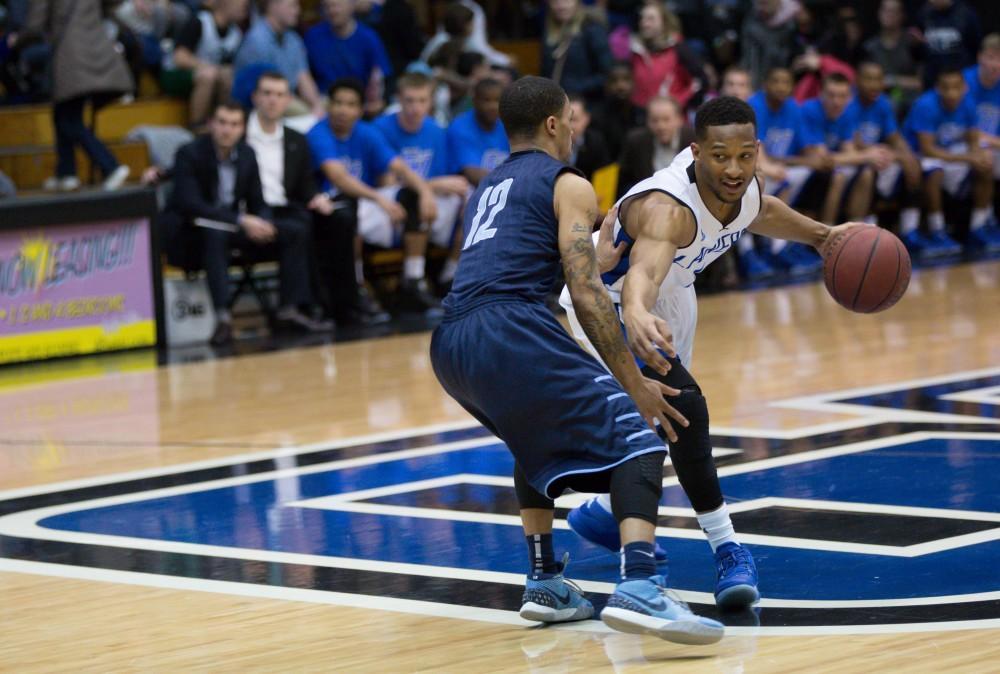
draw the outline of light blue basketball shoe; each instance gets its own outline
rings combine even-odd
[[[648,579],[624,581],[618,585],[601,614],[602,621],[611,628],[623,632],[637,634],[649,634],[671,642],[693,645],[705,645],[718,642],[724,636],[724,627],[722,623],[693,614],[684,602],[668,593],[663,576],[654,576]]]
[[[569,554],[565,553],[561,562],[559,574],[542,579],[529,574],[526,580],[526,585],[519,616],[526,620],[550,623],[577,621],[591,618],[594,614],[594,607],[578,586],[563,575],[568,564]]]

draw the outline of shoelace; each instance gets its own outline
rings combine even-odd
[[[690,613],[691,611],[686,601],[683,600],[676,592],[676,591],[665,586],[665,578],[662,576],[655,576],[650,579],[657,585],[661,595],[683,608],[686,612]]]
[[[749,565],[749,559],[745,550],[741,548],[737,548],[728,552],[719,560],[719,566],[721,571],[726,571],[741,565]]]
[[[586,595],[582,588],[573,581],[565,577],[565,572],[569,562],[570,555],[567,550],[563,555],[562,559],[560,563],[561,568],[559,573],[562,577],[563,582],[579,594],[585,597]]]

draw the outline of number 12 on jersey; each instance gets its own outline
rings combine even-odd
[[[477,209],[464,245],[463,250],[467,249],[483,240],[493,238],[497,231],[492,225],[496,217],[506,204],[509,191],[514,179],[509,178],[486,189],[481,196],[478,202]]]

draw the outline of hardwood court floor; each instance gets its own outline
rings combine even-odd
[[[224,568],[212,566],[199,578],[141,567],[141,554],[116,571],[106,571],[107,548],[76,562],[55,543],[39,547],[47,562],[32,562],[24,544],[0,539],[0,671],[396,671],[475,672],[650,671],[667,667],[683,671],[731,672],[864,671],[1000,671],[1000,623],[995,619],[981,629],[909,631],[800,629],[793,635],[737,627],[716,647],[693,648],[603,631],[598,624],[579,629],[534,629],[515,624],[510,614],[482,609],[469,620],[451,608],[420,613],[416,602],[399,611],[365,608],[380,605],[370,592],[321,595],[323,577],[297,567],[288,586],[225,582]],[[113,474],[141,471],[152,479],[174,466],[276,454],[273,449],[318,446],[361,436],[396,437],[411,429],[462,427],[469,417],[438,388],[427,358],[428,334],[157,368],[148,355],[130,355],[0,371],[0,507],[16,498],[38,498],[52,483],[99,484]],[[858,405],[878,404],[882,426],[934,411],[996,418],[996,378],[1000,370],[1000,262],[918,271],[904,300],[887,314],[861,317],[837,308],[818,284],[703,298],[693,370],[709,399],[718,443],[736,446],[748,460],[773,456],[755,437],[784,432],[792,454],[810,433],[844,433],[843,442],[870,441],[851,428],[866,428]],[[972,372],[981,395],[937,409],[922,389],[884,400],[831,405],[802,397]],[[969,453],[951,452],[942,470],[985,455],[985,470],[996,468],[997,442]],[[958,500],[982,497],[981,483],[945,484],[941,487]],[[998,619],[996,572],[982,604]],[[978,557],[976,564],[953,569],[956,576],[983,573],[989,558]],[[800,574],[819,582],[830,569],[802,568]],[[882,624],[892,609],[873,609],[869,623]],[[674,556],[670,572],[683,582],[685,569]],[[574,556],[583,571],[603,560]],[[908,455],[917,469],[921,454],[913,448]],[[791,407],[772,404],[796,397]],[[353,573],[369,573],[365,561]],[[479,565],[493,572],[489,558]]]

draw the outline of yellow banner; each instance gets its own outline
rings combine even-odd
[[[39,332],[20,335],[0,336],[0,364],[32,360],[149,346],[154,345],[156,340],[156,328],[154,320],[147,320],[121,326],[111,332],[100,326],[92,326]]]

